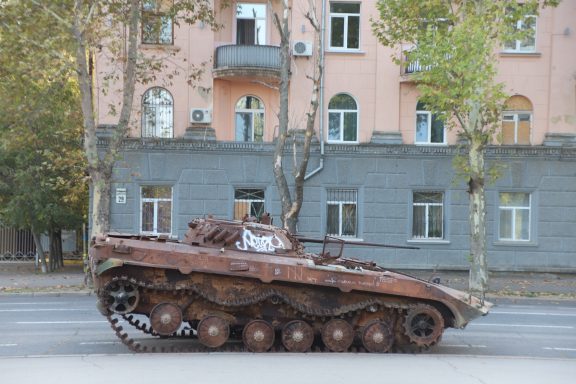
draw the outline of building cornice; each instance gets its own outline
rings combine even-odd
[[[156,152],[160,151],[207,152],[244,153],[259,153],[272,155],[275,148],[275,143],[234,142],[218,141],[204,141],[179,138],[168,139],[164,138],[125,138],[122,143],[121,152]],[[376,156],[381,157],[452,157],[457,154],[465,154],[465,147],[452,145],[442,146],[431,146],[400,144],[379,144],[370,143],[357,145],[337,144],[325,144],[325,155],[345,155],[368,157]],[[486,154],[488,159],[534,158],[552,160],[576,161],[576,147],[524,146],[491,146],[487,148]],[[107,146],[109,137],[99,137],[98,146],[103,149]],[[320,146],[315,142],[312,146],[312,154],[320,153]],[[292,147],[287,145],[287,151],[291,151]]]

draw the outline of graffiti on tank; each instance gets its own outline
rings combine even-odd
[[[276,235],[268,236],[260,236],[256,235],[249,230],[244,229],[241,240],[236,242],[236,247],[241,250],[247,250],[251,249],[257,252],[274,252],[274,250],[280,248],[284,248],[284,244]]]

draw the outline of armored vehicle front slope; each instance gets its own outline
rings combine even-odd
[[[281,349],[293,352],[309,351],[313,346],[332,351],[346,351],[354,348],[374,352],[388,352],[396,346],[409,345],[427,347],[437,343],[446,327],[462,328],[471,320],[488,312],[490,305],[466,293],[385,269],[375,264],[341,257],[344,241],[326,237],[321,254],[306,253],[301,242],[285,230],[267,224],[209,219],[197,219],[191,222],[183,241],[178,242],[152,237],[111,234],[95,237],[90,252],[90,257],[99,309],[110,321],[122,341],[134,350],[140,351],[148,348],[126,335],[118,318],[153,336],[191,338],[208,348],[227,348],[241,340],[245,349],[258,352]],[[139,318],[146,317],[149,324],[143,323]]]

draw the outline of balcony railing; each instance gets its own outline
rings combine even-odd
[[[254,76],[279,77],[280,65],[280,47],[276,46],[258,45],[224,45],[216,48],[214,66],[214,73],[215,77]]]
[[[234,67],[248,67],[265,68],[280,69],[280,47],[263,45],[225,45],[217,48],[216,53],[215,68]]]
[[[429,70],[432,66],[424,66],[422,65],[417,61],[412,62],[408,63],[405,59],[404,64],[404,74],[410,74],[423,71]]]

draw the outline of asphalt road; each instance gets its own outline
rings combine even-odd
[[[99,314],[95,307],[95,298],[91,296],[72,295],[59,297],[45,296],[0,296],[0,356],[36,356],[114,354],[131,354],[129,350],[119,342],[109,325],[107,320]],[[489,315],[473,322],[464,330],[448,329],[438,345],[423,353],[429,355],[452,355],[501,356],[573,359],[576,367],[576,307],[569,303],[555,302],[530,304],[530,300],[523,305],[500,304],[494,307]],[[131,336],[139,336],[137,330],[129,329]]]

